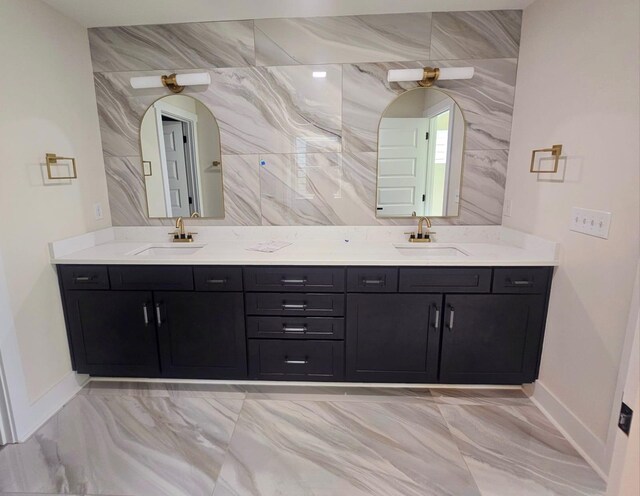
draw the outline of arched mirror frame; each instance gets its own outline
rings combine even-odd
[[[398,99],[410,92],[419,90],[438,91],[444,94],[451,99],[460,111],[462,118],[462,143],[460,173],[460,184],[458,189],[459,201],[461,198],[463,176],[464,178],[466,144],[467,124],[462,106],[458,102],[450,93],[438,87],[430,86],[418,86],[404,91],[396,96],[385,108],[381,114],[378,122],[376,148],[376,174],[375,197],[375,214],[376,218],[385,219],[404,219],[413,217],[411,216],[391,216],[393,215],[383,216],[379,215],[378,207],[379,203],[379,170],[380,148],[380,129],[382,120],[389,109]],[[452,218],[460,216],[460,201],[458,203],[458,212],[454,215],[433,216],[427,215],[428,217],[441,218]]]
[[[142,140],[142,131],[145,118],[149,112],[156,108],[156,105],[163,100],[175,96],[181,96],[188,97],[200,104],[208,111],[216,125],[217,137],[219,149],[219,161],[222,203],[222,216],[205,216],[198,213],[197,217],[207,219],[220,220],[224,219],[226,215],[224,187],[224,169],[222,157],[222,149],[220,127],[218,123],[218,119],[208,105],[194,96],[189,94],[183,94],[177,95],[173,93],[167,95],[163,95],[155,99],[142,114],[138,128],[138,145],[140,152],[140,173],[141,171],[145,197],[145,205],[147,218],[152,219],[168,219],[178,217],[174,215],[156,216],[150,216],[149,194],[146,179],[149,175],[145,173],[145,164]],[[158,115],[154,115],[153,120],[156,125],[156,133],[160,131],[158,127]],[[198,193],[202,196],[202,190]]]

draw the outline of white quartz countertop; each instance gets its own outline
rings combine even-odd
[[[52,264],[192,265],[340,265],[363,266],[367,265],[404,266],[553,266],[558,264],[556,243],[499,226],[437,226],[436,242],[427,244],[407,243],[406,226],[380,227],[197,227],[199,233],[194,243],[169,243],[168,229],[164,227],[110,228],[49,244]],[[292,243],[272,253],[250,250],[259,243],[272,240]]]

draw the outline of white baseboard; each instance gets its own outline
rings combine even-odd
[[[545,415],[550,421],[567,439],[578,452],[600,476],[603,480],[607,481],[606,456],[605,443],[599,438],[560,400],[542,383],[538,381],[532,387],[533,393],[530,399]]]
[[[21,416],[21,420],[17,426],[18,442],[24,442],[38,429],[48,420],[60,410],[66,403],[72,399],[89,380],[89,376],[75,373],[71,371],[67,375],[40,398],[28,406],[28,411],[18,412],[13,413]]]

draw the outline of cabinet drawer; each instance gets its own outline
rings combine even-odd
[[[546,293],[551,270],[547,267],[511,267],[507,268],[494,268],[493,293],[541,294]]]
[[[308,339],[344,339],[344,318],[308,317],[249,317],[247,320],[247,337],[252,338]]]
[[[198,291],[242,291],[242,269],[238,267],[194,267],[194,277],[195,289]]]
[[[289,293],[245,293],[246,311],[248,315],[264,315],[333,316],[342,316],[344,313],[344,294],[311,294]]]
[[[344,284],[345,272],[344,268],[325,267],[249,267],[244,270],[244,281],[245,289],[249,291],[265,291],[314,292],[344,292]]]
[[[316,380],[320,381],[335,380],[342,380],[344,376],[344,346],[342,341],[254,340],[249,340],[249,373],[251,379],[284,380]]]
[[[492,268],[401,268],[399,274],[399,292],[444,293],[490,293]]]
[[[109,289],[109,280],[107,266],[85,265],[60,265],[59,271],[64,289],[69,290],[100,290]]]
[[[370,267],[365,267],[361,268],[357,267],[355,268],[348,268],[347,273],[347,290],[350,292],[397,292],[398,286],[398,268]]]
[[[112,289],[121,290],[193,290],[193,272],[192,267],[188,266],[109,266],[109,273]]]

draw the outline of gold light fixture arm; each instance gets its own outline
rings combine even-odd
[[[160,77],[164,86],[174,93],[179,93],[183,91],[184,87],[177,84],[177,76],[175,72],[169,75],[164,75]]]
[[[431,87],[434,83],[440,76],[440,68],[425,67],[423,70],[423,79],[417,83],[423,87]]]

